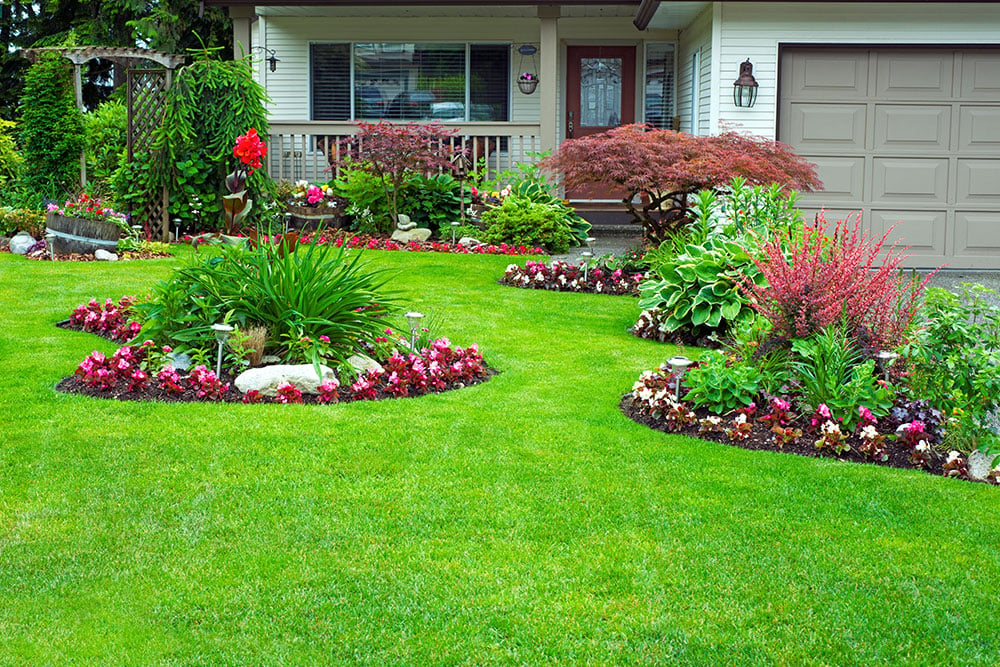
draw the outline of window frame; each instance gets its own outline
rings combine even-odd
[[[309,111],[310,121],[314,121],[315,103],[313,80],[314,63],[312,47],[326,45],[348,45],[349,73],[348,91],[349,101],[349,118],[342,121],[333,121],[353,123],[363,121],[393,120],[374,118],[358,118],[356,106],[356,44],[387,44],[396,45],[411,44],[415,45],[428,44],[458,44],[464,46],[464,119],[460,121],[442,120],[436,121],[445,124],[454,124],[476,122],[511,123],[514,109],[513,98],[513,52],[514,42],[491,40],[477,40],[469,41],[447,40],[401,41],[395,40],[385,41],[363,40],[310,40],[308,44],[307,68],[309,85]],[[471,69],[471,50],[473,45],[490,45],[507,47],[507,71],[506,75],[507,89],[505,114],[508,119],[496,121],[471,121],[472,105],[472,97],[470,81]],[[426,119],[418,122],[432,122],[436,119]]]

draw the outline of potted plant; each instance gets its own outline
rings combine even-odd
[[[127,216],[114,210],[86,193],[82,193],[74,199],[67,200],[62,207],[52,202],[47,206],[46,221],[46,232],[51,235],[54,253],[72,253],[89,254],[101,248],[113,253],[121,236],[135,236],[135,231],[129,226]]]
[[[336,196],[335,191],[328,185],[324,186],[312,184],[305,180],[300,180],[295,183],[292,191],[286,201],[287,212],[291,214],[295,223],[300,226],[338,226],[344,205],[344,200]]]
[[[536,74],[529,72],[522,72],[519,76],[517,81],[520,91],[525,94],[531,94],[536,90],[539,80]]]

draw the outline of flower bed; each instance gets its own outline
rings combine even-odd
[[[686,329],[678,329],[670,332],[664,323],[663,311],[657,308],[642,311],[635,324],[629,329],[629,333],[639,338],[656,341],[686,346],[695,346],[705,348],[717,348],[721,345],[714,336],[708,335],[696,336]]]
[[[935,448],[944,432],[931,415],[924,421],[912,419],[910,410],[896,410],[889,416],[877,419],[867,408],[859,407],[855,425],[849,427],[833,416],[829,408],[822,402],[812,414],[796,414],[788,398],[770,397],[766,405],[759,406],[754,403],[723,415],[701,408],[695,408],[684,400],[688,388],[681,384],[681,401],[675,401],[675,377],[668,370],[644,372],[621,402],[622,412],[632,420],[664,432],[675,433],[752,450],[763,450],[921,470],[950,477],[969,479],[967,458],[957,451],[941,452]],[[1000,463],[989,473],[986,482],[1000,485]]]
[[[478,246],[467,247],[460,244],[451,244],[447,242],[429,241],[421,243],[416,241],[402,243],[395,241],[388,237],[325,229],[320,234],[317,244],[331,244],[335,246],[371,250],[422,252],[435,252],[455,254],[524,255],[537,255],[546,254],[544,249],[510,245],[505,243],[495,244],[482,244]],[[299,244],[308,244],[312,237],[306,234],[299,238]],[[189,243],[196,237],[184,236],[183,241]]]
[[[638,296],[638,285],[647,278],[645,273],[628,273],[620,269],[611,270],[594,267],[585,272],[582,266],[558,260],[549,263],[528,261],[524,267],[514,264],[508,266],[504,275],[498,282],[503,285],[527,289],[542,289],[556,291],[582,292],[619,295]]]
[[[453,346],[446,337],[427,342],[417,353],[394,350],[382,364],[381,370],[369,370],[343,385],[335,379],[320,385],[318,394],[304,394],[292,384],[278,386],[277,396],[269,397],[252,390],[244,394],[233,386],[234,376],[225,372],[218,376],[204,365],[196,365],[188,372],[179,371],[169,363],[170,347],[157,347],[150,339],[139,345],[124,345],[109,357],[96,350],[78,366],[73,376],[65,378],[56,385],[59,391],[120,400],[186,402],[300,403],[321,404],[418,396],[429,393],[438,393],[481,383],[496,373],[484,361],[476,345],[464,347]],[[134,339],[142,329],[140,323],[129,319],[134,297],[124,296],[116,303],[109,298],[102,304],[95,300],[77,307],[62,327],[96,334],[113,341]],[[379,341],[388,346],[391,340],[382,336]],[[386,336],[395,335],[387,329]]]

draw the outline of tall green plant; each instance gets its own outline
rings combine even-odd
[[[119,165],[120,159],[126,149],[127,135],[127,111],[124,104],[117,100],[109,100],[95,109],[83,115],[84,128],[86,139],[86,157],[88,186],[99,192],[109,191],[111,179]]]
[[[20,178],[21,183],[30,190],[43,193],[51,197],[59,196],[79,182],[80,157],[85,147],[82,114],[76,105],[71,63],[56,54],[45,54],[29,69],[25,78],[24,93],[21,99],[21,121],[18,128],[24,163]]]

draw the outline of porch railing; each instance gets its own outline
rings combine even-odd
[[[268,173],[274,180],[325,182],[337,175],[343,140],[357,133],[357,127],[350,123],[323,121],[279,122],[270,123],[270,140],[268,144]],[[518,163],[534,163],[537,159],[533,155],[541,150],[539,124],[470,122],[461,124],[446,124],[445,127],[458,129],[458,133],[449,140],[454,146],[464,147],[478,170],[485,169],[490,175],[513,168]]]

